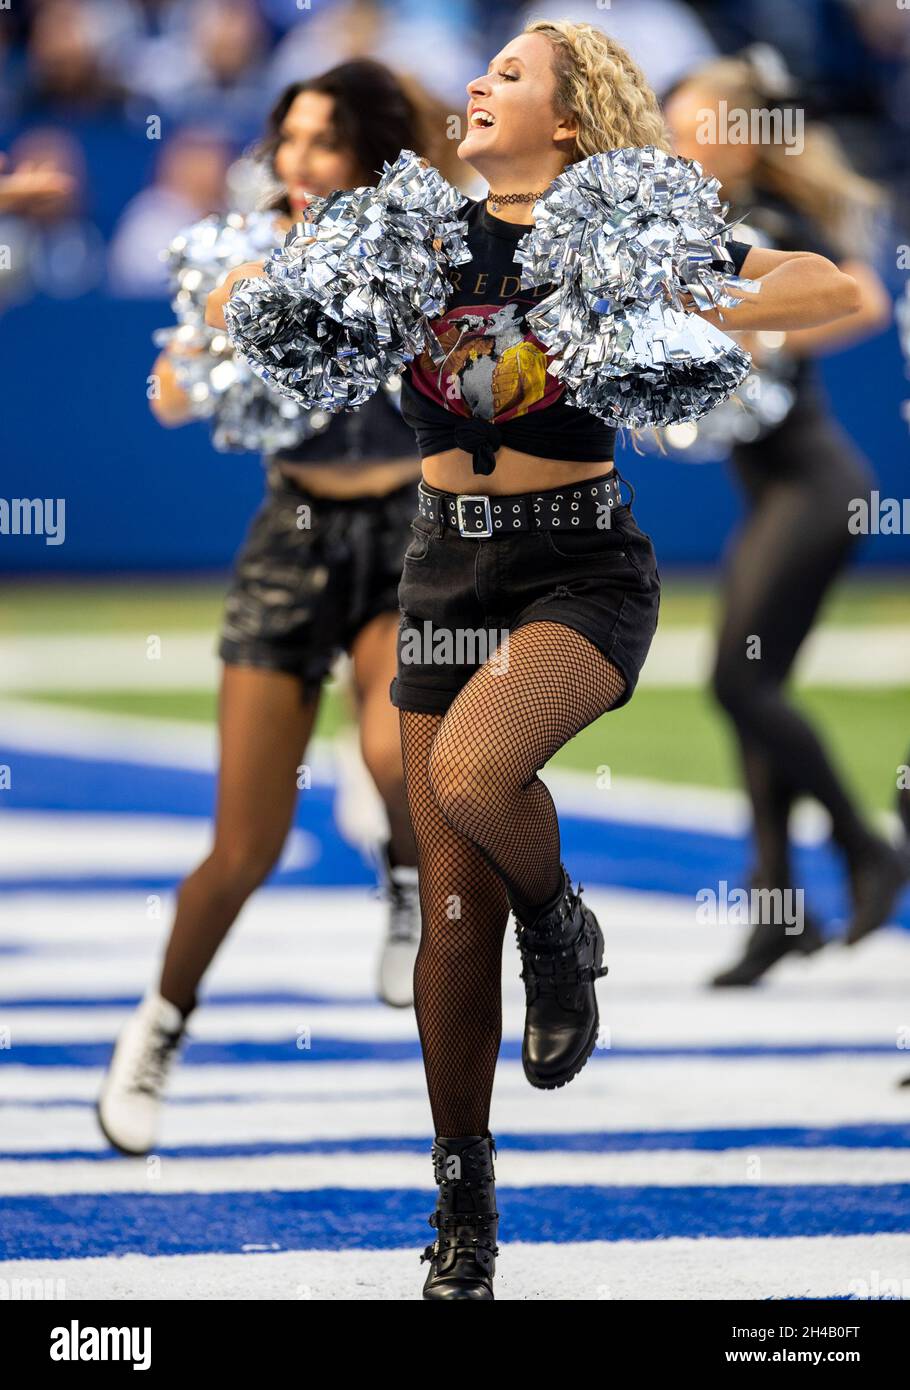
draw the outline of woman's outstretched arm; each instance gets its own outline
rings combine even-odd
[[[786,335],[786,352],[798,356],[817,356],[832,352],[882,332],[890,325],[893,317],[892,301],[886,287],[874,268],[864,261],[850,260],[839,263],[841,271],[855,280],[858,288],[860,303],[857,312],[847,317],[822,325],[792,331]]]
[[[742,302],[729,309],[702,311],[701,316],[723,330],[789,330],[809,328],[858,313],[863,305],[858,282],[823,256],[810,252],[789,252],[753,247],[746,257],[740,273],[744,277],[760,281],[761,289],[758,294],[746,294]]]

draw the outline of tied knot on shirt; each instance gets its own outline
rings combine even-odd
[[[502,444],[501,430],[493,422],[472,416],[456,424],[455,433],[456,446],[472,454],[472,471],[479,474],[491,474],[495,468],[495,453]]]

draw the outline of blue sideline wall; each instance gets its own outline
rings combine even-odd
[[[9,574],[208,571],[226,568],[262,492],[262,471],[255,455],[216,455],[203,425],[165,431],[149,414],[145,383],[153,361],[152,330],[170,321],[169,309],[161,302],[114,301],[100,294],[65,302],[37,299],[0,316],[0,445],[2,464],[1,498],[66,498],[65,544],[48,546],[41,537],[0,535],[0,569]],[[619,454],[620,466],[637,488],[636,511],[641,525],[653,535],[662,565],[711,566],[739,514],[738,498],[723,464],[676,463],[651,454],[639,459],[628,445]],[[910,435],[899,409],[910,388],[904,376],[894,331],[824,363],[824,376],[838,415],[873,464],[882,496],[905,496]],[[857,561],[862,566],[892,567],[910,562],[910,535],[869,537]]]

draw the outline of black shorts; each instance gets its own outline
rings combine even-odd
[[[656,630],[661,582],[651,540],[637,525],[627,504],[610,512],[611,526],[570,532],[548,529],[487,539],[465,537],[443,522],[434,522],[418,512],[410,523],[414,535],[406,553],[398,594],[400,607],[397,674],[390,685],[391,702],[401,710],[443,714],[472,675],[496,648],[496,637],[538,620],[556,621],[586,636],[623,674],[626,685],[616,709],[630,700]],[[546,497],[566,490],[554,488],[540,495]]]
[[[314,496],[272,467],[267,470],[267,497],[253,519],[235,563],[233,581],[226,597],[218,654],[228,664],[262,667],[298,676],[307,696],[317,691],[341,651],[348,651],[356,635],[380,612],[399,612],[397,591],[412,518],[417,506],[417,479],[385,496],[337,500]]]

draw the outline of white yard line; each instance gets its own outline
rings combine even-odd
[[[154,633],[24,635],[0,639],[0,690],[11,693],[32,690],[104,690],[135,691],[215,689],[219,667],[214,634],[208,631],[164,635],[156,647]],[[861,628],[825,626],[813,633],[806,643],[795,673],[798,685],[847,687],[910,685],[910,628],[905,623]],[[659,628],[644,670],[641,687],[698,687],[708,681],[716,635],[705,625]]]
[[[317,1190],[329,1187],[362,1190],[409,1188],[433,1190],[433,1179],[424,1154],[406,1150],[356,1153],[265,1155],[250,1158],[163,1158],[153,1166],[129,1160],[48,1162],[0,1161],[0,1189],[7,1195],[117,1192],[150,1193]],[[498,1180],[504,1186],[686,1186],[854,1184],[910,1183],[910,1151],[903,1149],[818,1148],[810,1150],[752,1146],[713,1152],[667,1149],[658,1151],[586,1153],[501,1149],[498,1162]]]
[[[910,1235],[761,1239],[675,1238],[651,1241],[598,1241],[558,1244],[509,1242],[502,1233],[496,1279],[496,1299],[536,1301],[758,1299],[789,1297],[875,1296],[894,1285],[906,1297],[910,1274]],[[150,1257],[132,1254],[114,1257],[10,1262],[0,1266],[4,1280],[47,1280],[46,1299],[288,1300],[403,1301],[420,1299],[425,1266],[418,1264],[416,1242],[413,1250],[294,1251]]]
[[[209,817],[91,813],[31,813],[19,811],[0,813],[0,885],[6,879],[91,878],[128,875],[181,876],[194,868],[211,849],[212,825]],[[289,834],[279,864],[285,870],[308,868],[319,859],[319,844],[313,835],[296,827]]]
[[[499,1061],[492,1106],[499,1133],[562,1136],[593,1133],[735,1130],[908,1124],[907,1090],[896,1083],[910,1072],[909,1056],[896,1051],[892,1056],[701,1056],[596,1059],[547,1106],[536,1103],[519,1061]],[[322,1139],[346,1144],[370,1138],[425,1138],[429,1127],[423,1062],[415,1061],[179,1066],[169,1095],[193,1097],[191,1103],[165,1105],[158,1147],[306,1144]],[[12,1060],[4,1065],[4,1084],[16,1098],[2,1108],[3,1150],[9,1153],[64,1153],[73,1149],[100,1153],[107,1149],[91,1107],[30,1105],[43,1092],[48,1100],[96,1098],[104,1068],[18,1067]]]

